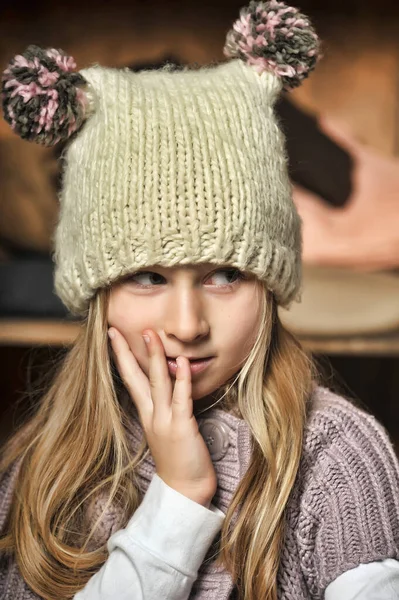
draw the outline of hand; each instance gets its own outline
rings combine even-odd
[[[139,366],[125,338],[114,326],[108,330],[116,333],[111,343],[116,365],[123,381],[138,411],[140,419],[158,474],[166,484],[193,500],[208,507],[217,489],[217,479],[209,451],[200,432],[193,411],[191,376],[189,360],[184,357],[179,357],[180,364],[177,369],[175,386],[172,393],[172,383],[162,342],[157,334],[149,329],[144,332],[151,338],[147,347],[149,355],[149,380]]]
[[[294,187],[293,198],[303,222],[303,259],[305,264],[350,267],[362,271],[393,269],[399,267],[399,229],[397,225],[399,218],[399,158],[385,156],[377,151],[360,143],[341,126],[323,117],[319,122],[324,132],[349,151],[355,161],[352,175],[353,191],[346,205],[342,208],[332,208],[316,195],[299,187]]]

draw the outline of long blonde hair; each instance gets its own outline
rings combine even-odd
[[[88,544],[100,519],[88,530],[84,521],[85,507],[99,492],[106,493],[108,499],[104,512],[112,503],[120,506],[125,526],[142,500],[135,468],[149,451],[145,442],[133,457],[125,431],[130,416],[120,402],[120,382],[111,358],[107,334],[109,288],[103,288],[92,300],[87,318],[82,324],[78,337],[58,366],[35,414],[12,436],[3,449],[0,465],[0,478],[19,460],[14,496],[0,543],[0,550],[14,555],[22,576],[33,591],[47,600],[66,600],[72,598],[108,558],[106,544],[88,551]],[[247,600],[276,600],[280,549],[283,542],[284,511],[298,471],[308,403],[316,375],[314,364],[295,338],[280,323],[273,295],[260,283],[263,289],[258,336],[246,362],[235,377],[217,391],[220,408],[234,412],[248,423],[253,439],[253,450],[251,462],[233,497],[222,528],[220,550],[217,561],[228,569],[237,585],[240,598]],[[239,510],[235,526],[231,527],[231,519],[238,506]]]

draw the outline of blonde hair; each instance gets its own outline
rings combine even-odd
[[[125,434],[130,413],[120,403],[120,381],[111,360],[107,332],[109,288],[100,289],[91,303],[88,315],[75,342],[56,369],[53,379],[36,412],[12,437],[4,447],[0,464],[0,477],[16,462],[20,461],[13,499],[0,544],[0,550],[13,554],[23,578],[35,593],[49,600],[71,599],[100,568],[107,558],[106,543],[92,550],[87,550],[101,516],[89,531],[84,521],[85,507],[99,492],[105,492],[108,500],[103,513],[112,505],[118,504],[124,517],[120,527],[125,526],[140,503],[142,497],[135,472],[136,467],[149,451],[145,441],[133,457]],[[228,569],[237,585],[240,598],[247,600],[277,600],[277,575],[284,528],[284,511],[298,471],[308,402],[316,373],[313,362],[294,337],[282,325],[278,319],[276,301],[264,284],[259,282],[264,291],[257,339],[245,363],[236,376],[219,389],[216,395],[221,408],[232,411],[247,422],[253,437],[253,450],[251,462],[233,497],[222,528],[220,550],[217,561]],[[237,506],[240,512],[233,528],[231,522]]]

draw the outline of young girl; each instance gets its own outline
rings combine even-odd
[[[73,59],[58,50],[32,46],[12,60],[2,76],[4,117],[22,138],[48,145],[67,139],[59,221],[55,236],[55,290],[72,313],[83,317],[80,334],[60,366],[34,414],[4,446],[0,467],[1,591],[2,599],[228,600],[391,599],[399,597],[399,465],[386,430],[367,412],[317,384],[315,368],[294,337],[281,326],[276,309],[300,298],[300,221],[292,202],[284,143],[273,108],[282,88],[294,88],[315,68],[320,43],[307,17],[276,1],[249,4],[228,34],[225,51],[232,60],[208,68],[139,72],[94,66],[76,73]]]

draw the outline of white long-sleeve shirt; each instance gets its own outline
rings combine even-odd
[[[170,487],[155,473],[142,502],[125,528],[114,533],[108,540],[109,557],[99,571],[89,580],[84,589],[74,596],[74,600],[187,600],[199,569],[213,540],[222,527],[225,516],[223,512],[211,504],[209,509],[191,500]],[[399,600],[399,561],[387,559],[380,561],[361,565],[344,573],[328,585],[325,592],[325,600]]]

